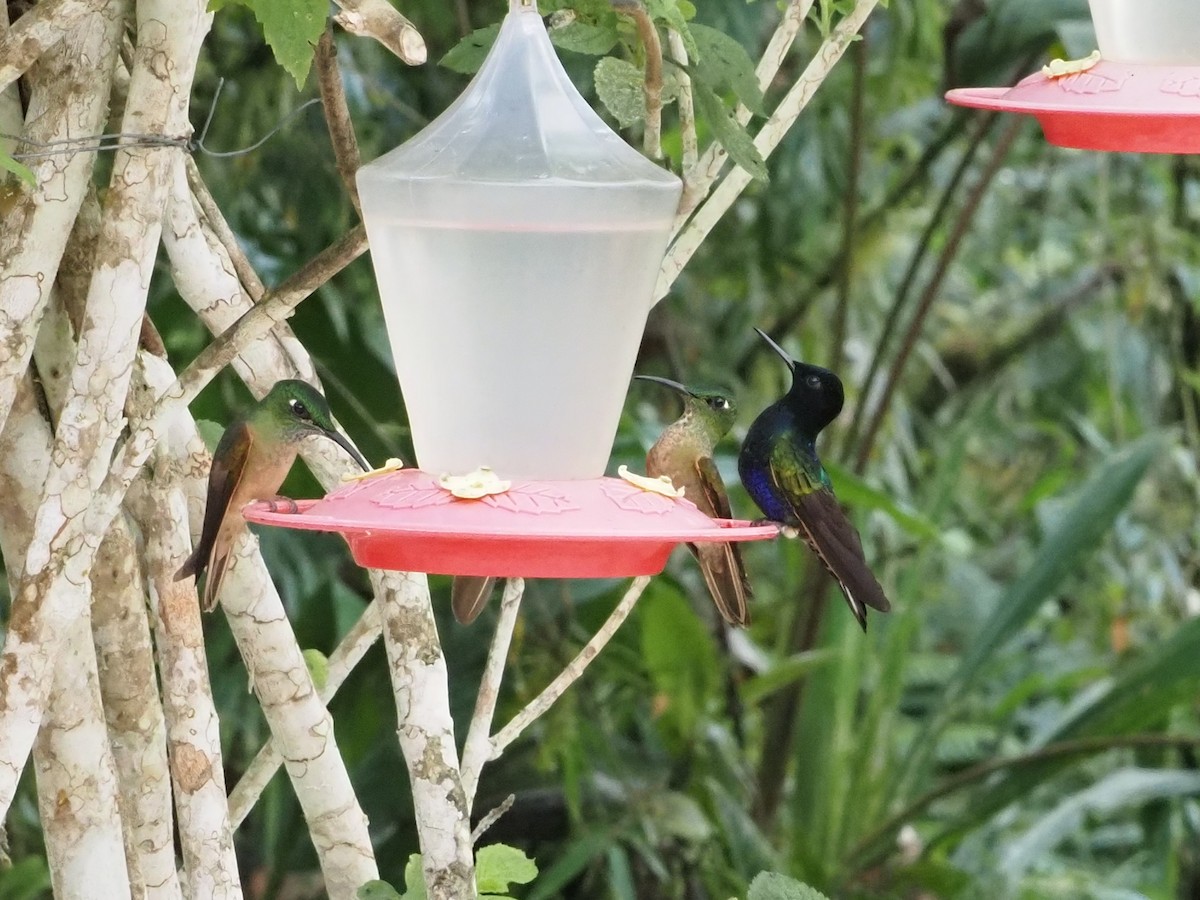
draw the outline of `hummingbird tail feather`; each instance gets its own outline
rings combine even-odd
[[[699,562],[701,570],[715,605],[725,621],[734,626],[745,627],[750,621],[748,603],[751,593],[748,579],[736,544],[730,543],[690,545]]]
[[[193,576],[197,577],[201,574],[202,568],[200,565],[201,559],[201,555],[197,547],[193,552],[176,572],[173,580],[177,582]]]
[[[462,624],[467,625],[473,622],[483,610],[491,596],[497,578],[489,576],[455,576],[452,582],[451,595],[452,610],[456,620]]]

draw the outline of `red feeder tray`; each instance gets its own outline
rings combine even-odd
[[[315,501],[298,501],[295,514],[260,501],[243,508],[244,519],[260,524],[343,533],[357,563],[365,567],[459,575],[519,577],[620,577],[661,573],[674,546],[680,542],[741,541],[773,538],[780,532],[776,524],[755,525],[748,521],[711,519],[688,500],[654,493],[617,478],[555,481],[514,480],[506,491],[474,499],[457,499],[429,473],[413,469],[372,476],[346,485]]]
[[[1048,141],[1059,146],[1092,150],[1155,153],[1200,153],[1200,66],[1134,64],[1100,59],[1091,69],[1053,78],[1041,73],[1030,75],[1011,88],[965,88],[948,91],[946,100],[955,105],[1033,115],[1037,118]]]

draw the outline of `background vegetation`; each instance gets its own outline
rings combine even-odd
[[[769,164],[770,180],[751,187],[651,315],[638,370],[733,387],[743,414],[720,462],[732,483],[738,439],[755,414],[784,389],[785,371],[750,330],[762,326],[803,359],[837,368],[847,385],[848,407],[821,445],[895,608],[862,635],[808,552],[795,540],[749,546],[754,622],[743,634],[720,629],[693,562],[680,552],[594,667],[515,750],[483,773],[481,809],[515,792],[516,804],[489,835],[527,850],[542,871],[523,897],[729,898],[761,870],[784,871],[838,897],[1188,897],[1200,895],[1199,655],[1200,339],[1200,180],[1194,159],[1072,152],[1047,145],[1031,122],[951,109],[940,98],[949,85],[1007,83],[1053,56],[1084,56],[1094,45],[1084,0],[898,1],[876,15]],[[280,278],[327,245],[354,220],[315,109],[251,155],[198,162],[259,271]],[[300,308],[291,323],[316,359],[337,415],[371,460],[412,455],[368,261],[362,259]],[[375,648],[332,704],[338,739],[371,824],[382,876],[397,885],[416,840],[382,648]],[[192,109],[207,110],[219,77],[228,80],[205,144],[219,151],[249,145],[307,97],[275,63],[248,11],[230,6],[214,20]],[[346,41],[340,54],[364,157],[372,158],[417,132],[461,91],[467,78],[438,65],[404,69],[372,41]],[[368,586],[337,538],[265,530],[261,536],[302,645],[329,651],[365,606]],[[564,665],[618,600],[620,583],[531,582],[501,704],[515,711]],[[303,896],[316,862],[291,787],[280,774],[238,837],[255,896]],[[207,619],[209,655],[231,784],[266,735],[222,617]],[[499,20],[503,2],[409,0],[402,4],[438,59],[466,33]],[[41,869],[33,787],[27,784],[7,823],[14,868],[0,875],[0,899],[37,896]],[[440,603],[458,721],[467,720],[490,632],[488,615],[464,629]],[[635,464],[677,409],[655,390],[633,386],[612,462]],[[778,14],[775,3],[698,3],[697,17],[757,53]],[[209,339],[163,278],[151,311],[178,370]],[[232,375],[214,382],[193,407],[197,417],[223,423],[248,397]],[[589,95],[592,59],[564,52],[570,72]],[[810,28],[784,69],[801,67],[818,40]],[[284,490],[298,496],[317,488],[299,469]],[[755,515],[747,496],[734,487],[735,511]],[[678,164],[677,134],[663,137]]]

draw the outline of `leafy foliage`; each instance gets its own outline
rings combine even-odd
[[[323,0],[209,0],[209,11],[218,11],[232,3],[239,3],[251,9],[262,29],[267,44],[271,47],[277,62],[294,78],[297,88],[302,88],[312,62],[315,45],[326,26],[329,4]]]
[[[481,809],[513,792],[516,804],[488,833],[540,861],[536,881],[511,890],[529,900],[563,897],[741,897],[795,879],[833,897],[981,896],[1012,861],[1012,896],[1188,896],[1200,882],[1200,807],[1194,791],[1200,552],[1200,305],[1197,160],[1070,152],[1048,146],[1034,127],[947,108],[938,98],[945,83],[1005,83],[1045,56],[1086,55],[1091,37],[1084,0],[954,5],[966,19],[948,31],[951,4],[919,0],[875,12],[863,40],[835,70],[753,186],[695,255],[673,293],[651,312],[637,371],[731,385],[743,413],[718,459],[738,515],[756,514],[735,479],[738,431],[785,388],[786,373],[750,331],[757,324],[805,359],[837,368],[847,387],[847,408],[818,445],[895,608],[859,632],[799,541],[770,541],[744,548],[755,591],[752,627],[732,635],[719,626],[692,558],[678,552],[609,648],[537,728],[482,774]],[[276,283],[354,223],[316,117],[248,158],[198,161],[245,248],[268,282]],[[406,422],[368,263],[360,262],[300,307],[291,323],[316,356],[336,413],[371,458],[410,454]],[[402,71],[371,41],[338,43],[364,159],[409,138],[452,101],[482,57],[505,4],[470,4],[465,24],[443,0],[407,3],[435,58],[461,45],[463,62]],[[332,702],[338,738],[375,833],[382,878],[400,885],[416,843],[382,650],[376,647]],[[752,164],[730,110],[749,99],[745,63],[712,70],[723,35],[757,55],[779,12],[775,3],[664,3],[651,7],[660,29],[685,23],[703,138],[722,140],[740,165]],[[530,582],[499,706],[502,722],[538,693],[611,611],[624,585],[607,582]],[[365,606],[366,581],[334,537],[263,532],[262,540],[302,644],[327,654]],[[218,15],[194,106],[205,109],[220,68],[237,98],[213,123],[212,146],[245,146],[296,103],[292,82],[262,51],[248,16]],[[640,103],[641,49],[629,24],[594,4],[549,2],[542,12],[572,11],[575,19],[550,29],[572,78],[602,109],[600,66],[619,67]],[[253,875],[278,882],[316,866],[295,800],[279,778],[238,835]],[[231,783],[266,737],[227,630],[215,616],[205,625]],[[446,579],[433,578],[458,722],[469,718],[494,609],[466,629],[449,618]],[[611,462],[639,468],[647,447],[679,409],[632,387]],[[162,270],[150,314],[179,366],[209,340],[173,294]],[[760,109],[772,108],[847,7],[820,2]],[[44,872],[29,784],[7,822],[12,856],[35,877]],[[222,377],[192,407],[199,418],[223,423],[246,399],[233,377]],[[1007,128],[1020,129],[953,251],[958,217]],[[855,418],[869,419],[886,381],[896,387],[876,440],[866,446]],[[678,169],[681,139],[669,109],[663,143]],[[284,492],[311,496],[316,487],[298,470]],[[913,352],[894,376],[887,370],[905,341]],[[884,377],[866,385],[877,349]]]

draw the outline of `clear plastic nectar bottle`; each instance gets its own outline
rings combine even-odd
[[[463,472],[488,465],[502,477],[558,479],[599,477],[606,466],[681,189],[681,181],[634,150],[607,126],[577,92],[557,59],[533,0],[510,0],[510,10],[480,71],[455,103],[418,135],[359,171],[357,178],[382,303],[420,467],[433,472]]]

